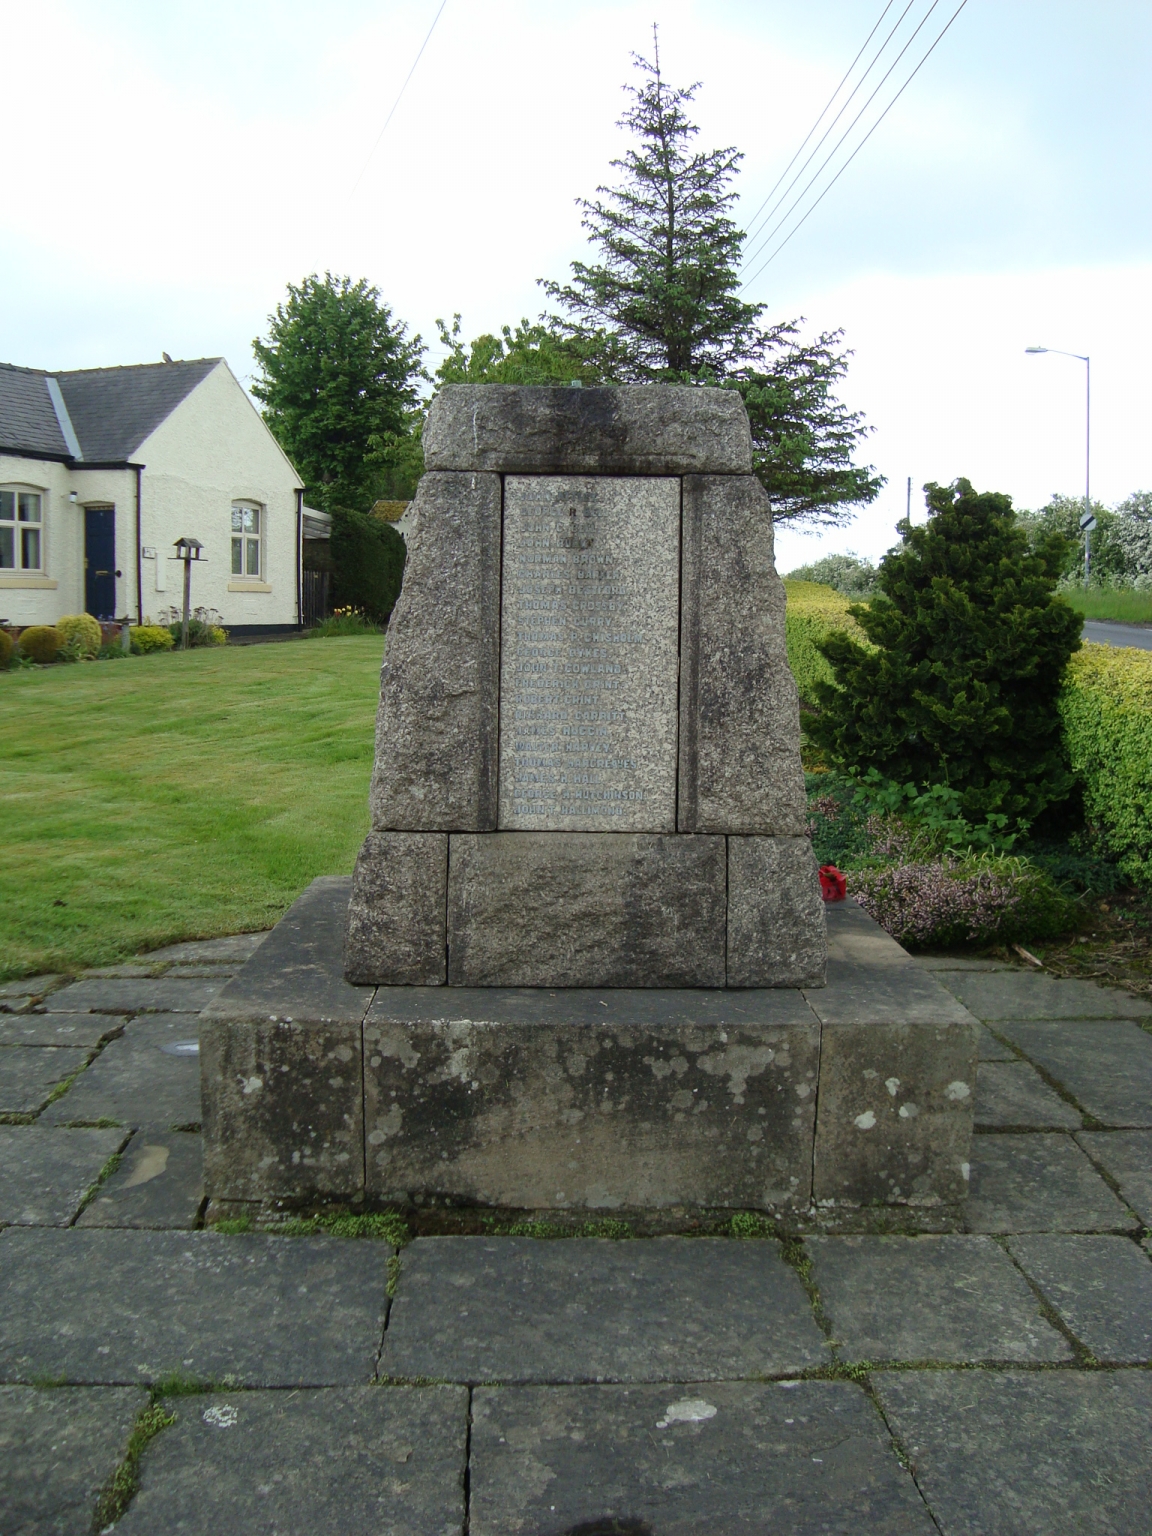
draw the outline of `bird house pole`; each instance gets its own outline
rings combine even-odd
[[[181,632],[181,649],[187,651],[189,643],[191,564],[194,559],[199,560],[202,544],[194,538],[181,538],[174,542],[177,553],[176,558],[183,561],[184,568],[183,581],[183,602]]]

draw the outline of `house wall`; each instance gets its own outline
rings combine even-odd
[[[297,623],[297,564],[296,493],[301,481],[226,364],[221,364],[208,375],[137,450],[134,458],[146,466],[142,478],[142,546],[156,549],[156,558],[142,560],[143,608],[148,617],[182,601],[182,566],[168,558],[178,537],[196,537],[203,545],[203,560],[192,567],[192,605],[217,609],[226,625],[283,627]],[[231,576],[231,508],[234,500],[254,501],[264,507],[261,578],[255,581]],[[157,589],[157,566],[163,588]]]

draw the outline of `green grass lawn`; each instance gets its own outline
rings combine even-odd
[[[1067,590],[1062,594],[1067,602],[1087,619],[1092,620],[1138,623],[1152,623],[1152,591],[1140,591],[1129,589],[1083,588]]]
[[[0,927],[0,978],[104,964],[173,941],[268,928],[314,876],[349,873],[367,825],[367,796],[373,756],[373,728],[383,637],[376,635],[172,653],[0,674],[0,726],[6,835],[1,860],[4,920]]]

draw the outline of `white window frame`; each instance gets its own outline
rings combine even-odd
[[[12,496],[12,517],[5,515],[6,510],[0,501],[0,541],[4,530],[12,530],[12,551],[14,563],[10,565],[0,565],[0,574],[16,575],[20,573],[43,574],[45,570],[45,531],[46,493],[43,488],[23,483],[0,483],[0,494]],[[25,540],[22,534],[33,531],[37,532],[38,564],[25,564]],[[20,519],[21,497],[37,497],[39,504],[37,519]]]
[[[265,557],[266,508],[263,504],[244,498],[232,501],[230,539],[230,569],[232,581],[266,582]],[[244,525],[245,517],[250,517],[255,526],[254,532]],[[250,569],[254,550],[257,570]],[[241,569],[236,570],[237,552],[239,552]],[[239,518],[241,526],[236,526]]]

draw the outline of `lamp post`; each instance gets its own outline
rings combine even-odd
[[[184,562],[182,628],[181,649],[186,650],[188,645],[190,601],[191,564],[193,560],[201,561],[202,543],[194,538],[183,537],[174,542],[177,554],[174,558]]]
[[[1084,567],[1084,585],[1088,587],[1090,571],[1090,534],[1097,524],[1091,510],[1090,489],[1090,357],[1041,346],[1032,346],[1025,349],[1027,354],[1042,354],[1051,353],[1086,362],[1086,414],[1085,437],[1085,486],[1084,511],[1080,520],[1080,526],[1084,534],[1085,544]]]

